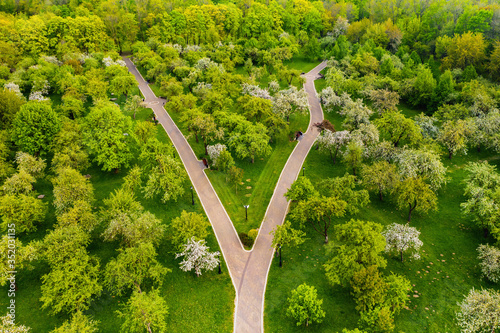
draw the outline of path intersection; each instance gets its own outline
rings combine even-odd
[[[315,90],[314,81],[319,78],[319,72],[327,66],[325,61],[304,75],[306,81],[304,87],[308,95],[310,114],[310,121],[308,129],[289,157],[282,171],[267,209],[257,238],[251,251],[245,250],[229,217],[204,171],[203,162],[199,161],[185,138],[163,107],[164,99],[156,97],[152,90],[129,58],[123,57],[128,69],[135,77],[139,84],[139,88],[143,95],[145,103],[153,110],[159,123],[163,126],[175,147],[181,159],[215,233],[218,242],[229,270],[232,282],[236,292],[234,322],[234,333],[256,333],[263,332],[264,302],[267,279],[274,252],[271,247],[272,241],[271,231],[278,225],[282,224],[286,216],[289,204],[284,195],[299,175],[304,161],[319,132],[311,125],[323,121],[323,112]]]

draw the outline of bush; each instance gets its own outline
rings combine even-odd
[[[242,243],[245,247],[247,247],[251,248],[253,245],[254,241],[247,233],[241,232],[238,235]]]
[[[252,240],[252,244],[254,242],[258,235],[259,230],[257,229],[251,229],[248,233],[248,237]]]

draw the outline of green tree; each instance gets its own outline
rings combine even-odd
[[[314,230],[323,236],[325,240],[325,243],[328,243],[328,231],[332,223],[336,218],[343,217],[346,212],[347,203],[343,200],[335,197],[321,197],[313,197],[306,201],[300,201],[292,212],[292,216],[293,220],[303,225],[307,222],[310,223]]]
[[[119,107],[108,103],[103,103],[93,107],[85,119],[84,132],[84,138],[87,146],[94,157],[94,161],[103,166],[102,170],[107,171],[114,170],[118,173],[119,167],[128,166],[132,157],[130,140],[132,129],[130,118],[123,115]]]
[[[417,143],[422,140],[422,137],[420,129],[411,118],[407,118],[400,112],[385,112],[383,116],[375,121],[375,123],[380,130],[388,135],[389,135],[390,140],[396,148],[402,140],[407,140],[411,144]]]
[[[9,278],[11,277],[10,271],[19,271],[25,269],[30,270],[34,268],[30,263],[37,258],[37,249],[33,242],[25,245],[18,239],[11,238],[5,233],[0,240],[0,286],[4,286],[10,282]],[[15,244],[15,259],[12,258],[12,252],[8,248],[12,249],[13,244]],[[0,323],[0,330],[1,328],[1,321]]]
[[[288,201],[295,201],[293,202],[307,200],[318,195],[319,194],[315,189],[313,185],[310,180],[306,177],[300,177],[295,181],[293,182],[291,186],[284,195]]]
[[[53,203],[56,209],[57,214],[61,214],[74,207],[75,203],[81,201],[92,203],[94,199],[93,191],[93,187],[89,180],[87,179],[76,170],[69,168],[59,169],[58,176],[52,180],[54,187],[53,191],[54,195],[54,199]]]
[[[157,246],[164,237],[164,226],[158,218],[153,214],[149,212],[134,212],[129,214],[119,214],[112,218],[103,234],[104,240],[112,241],[116,239],[120,239],[124,242],[126,246],[136,246],[144,242],[150,242]]]
[[[344,153],[344,159],[345,163],[351,167],[353,171],[353,175],[356,176],[356,172],[359,167],[361,166],[363,158],[363,146],[361,142],[357,140],[353,140],[353,141],[348,142],[346,151]]]
[[[23,151],[36,156],[44,155],[51,150],[53,138],[61,128],[61,123],[56,112],[53,111],[49,104],[42,102],[32,102],[23,105],[18,113],[17,113],[12,125],[12,138],[16,145]]]
[[[367,221],[352,220],[344,224],[335,226],[335,240],[329,247],[329,252],[333,257],[324,265],[328,281],[333,285],[340,284],[345,286],[350,283],[355,273],[363,269],[373,265],[383,268],[386,266],[386,261],[381,254],[385,247],[385,239],[381,233],[383,228],[381,224]]]
[[[410,102],[415,106],[427,106],[431,100],[436,86],[436,81],[433,76],[431,69],[425,65],[420,65],[417,69],[416,77],[413,82],[412,88],[412,92],[409,97]]]
[[[228,140],[229,146],[233,148],[237,156],[242,159],[249,157],[251,158],[251,163],[254,163],[255,157],[264,157],[269,155],[272,149],[269,144],[270,139],[268,135],[265,126],[259,123],[255,125],[249,124],[240,124],[231,134]]]
[[[58,173],[58,169],[69,167],[82,172],[88,168],[90,164],[88,155],[85,149],[82,137],[81,127],[78,122],[68,120],[64,122],[61,130],[54,138],[53,144],[54,156],[52,160],[52,170],[56,173]]]
[[[127,290],[131,289],[139,292],[143,292],[145,287],[151,285],[157,287],[161,287],[164,276],[170,270],[162,266],[156,259],[157,253],[152,243],[141,243],[136,246],[118,250],[120,254],[106,265],[104,276],[104,284],[108,290],[119,296]]]
[[[71,208],[67,211],[57,216],[57,227],[77,226],[86,232],[91,232],[99,222],[97,215],[93,213],[92,209],[92,205],[90,202],[82,200],[77,200]]]
[[[47,204],[38,199],[22,194],[17,195],[6,195],[0,198],[0,215],[2,218],[1,228],[5,231],[9,229],[9,225],[15,225],[16,233],[31,232],[37,230],[36,224],[43,222],[47,209]]]
[[[303,325],[308,326],[309,324],[314,322],[321,323],[325,315],[325,313],[322,308],[323,300],[318,299],[316,288],[305,283],[298,286],[296,289],[292,290],[291,295],[288,299],[288,303],[289,305],[286,312],[287,316],[292,317],[296,322],[297,326]]]
[[[36,179],[24,170],[22,170],[17,173],[6,179],[3,185],[3,192],[6,194],[23,194],[27,195],[32,193],[33,189],[33,183],[35,183]]]
[[[21,107],[25,102],[21,96],[15,92],[8,89],[2,89],[0,92],[0,129],[9,129],[17,114],[20,111]]]
[[[359,190],[355,190],[356,186],[356,177],[347,173],[342,177],[327,178],[318,182],[318,187],[320,194],[330,197],[342,198],[347,204],[346,213],[351,215],[356,214],[369,203],[369,192],[363,189]]]
[[[168,155],[157,155],[156,166],[147,171],[148,177],[143,190],[145,198],[152,198],[157,195],[161,195],[161,200],[165,203],[170,200],[176,201],[184,192],[183,184],[184,184],[186,177],[186,173],[181,162]]]
[[[169,227],[169,237],[176,250],[181,250],[183,244],[187,243],[187,241],[193,237],[197,240],[205,239],[208,235],[207,227],[210,227],[210,224],[204,216],[200,214],[193,212],[186,212],[184,209],[181,213],[181,215],[173,219]]]
[[[98,332],[98,327],[99,321],[96,321],[87,316],[84,315],[81,311],[77,311],[77,312],[73,314],[70,320],[63,323],[63,325],[50,332],[53,333],[94,333]]]
[[[466,154],[467,150],[468,137],[471,133],[468,124],[465,120],[457,120],[453,121],[448,121],[443,124],[443,127],[437,139],[447,148],[448,152],[448,158],[451,159],[454,154],[461,152]]]
[[[377,191],[379,195],[380,200],[383,201],[383,194],[391,191],[397,182],[399,178],[396,170],[396,166],[385,161],[376,161],[372,165],[363,167],[361,174],[362,180],[365,187],[370,190]]]
[[[353,295],[357,305],[356,309],[361,312],[372,310],[385,302],[386,292],[388,287],[383,278],[380,276],[378,268],[375,264],[362,269],[354,273],[351,283],[352,290],[351,294]]]
[[[73,225],[54,229],[47,234],[39,245],[37,249],[42,259],[48,262],[50,266],[55,268],[63,266],[65,262],[66,262],[74,256],[78,256],[82,253],[87,255],[85,248],[90,242],[90,235],[78,227]]]
[[[237,193],[237,189],[243,178],[243,169],[238,168],[235,166],[231,166],[228,170],[227,172],[229,180],[229,182],[235,185],[235,193]]]
[[[400,209],[409,208],[408,221],[410,223],[412,211],[416,210],[424,213],[430,210],[437,210],[437,196],[431,189],[429,185],[425,183],[421,177],[410,177],[400,182],[394,187],[394,192],[397,205]]]
[[[92,300],[101,294],[102,287],[99,281],[99,263],[97,259],[90,257],[86,252],[75,253],[59,266],[52,269],[49,273],[42,276],[41,296],[40,300],[43,304],[41,309],[51,308],[50,312],[54,314],[62,312],[67,312],[83,311],[88,309]]]
[[[143,332],[145,328],[149,333],[156,332],[167,332],[166,318],[168,314],[168,307],[166,301],[161,297],[158,288],[148,293],[135,291],[133,293],[129,300],[122,310],[117,311],[118,316],[124,319],[120,332]]]
[[[280,268],[282,265],[282,246],[286,246],[295,247],[301,244],[305,241],[305,232],[298,230],[292,228],[290,221],[286,221],[281,225],[277,225],[270,234],[274,235],[273,236],[271,247],[279,252],[280,259],[279,264]]]

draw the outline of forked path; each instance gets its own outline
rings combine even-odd
[[[327,66],[325,61],[303,76],[306,78],[305,89],[308,94],[308,98],[310,109],[310,121],[308,129],[294,149],[283,169],[268,207],[256,241],[251,251],[244,250],[236,231],[230,219],[204,171],[203,163],[197,159],[189,144],[163,107],[163,99],[157,98],[130,59],[124,58],[129,71],[135,76],[145,100],[153,110],[159,122],[164,128],[175,146],[214,230],[217,239],[227,265],[236,293],[234,323],[234,333],[254,333],[263,332],[264,299],[268,273],[274,252],[271,247],[272,239],[270,233],[277,225],[282,224],[288,210],[289,204],[284,195],[293,182],[297,179],[304,161],[319,132],[311,125],[323,120],[323,114],[314,85],[314,80],[318,78],[319,72]]]

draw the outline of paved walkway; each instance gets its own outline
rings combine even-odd
[[[288,160],[281,174],[272,197],[252,251],[245,251],[230,219],[205,173],[203,163],[197,159],[187,141],[163,107],[164,100],[156,97],[148,85],[128,57],[124,59],[129,70],[133,74],[139,83],[139,88],[144,96],[145,100],[154,111],[159,122],[163,126],[177,150],[214,230],[217,239],[227,265],[236,293],[234,323],[234,333],[254,333],[263,332],[264,300],[268,274],[274,252],[271,247],[272,239],[270,233],[277,225],[282,224],[288,210],[288,203],[283,195],[295,180],[301,171],[302,165],[318,134],[317,130],[311,127],[313,123],[320,122],[323,118],[323,113],[315,91],[314,82],[321,70],[327,66],[325,61],[305,75],[306,80],[305,89],[308,94],[308,98],[311,114],[309,128],[296,146]]]

